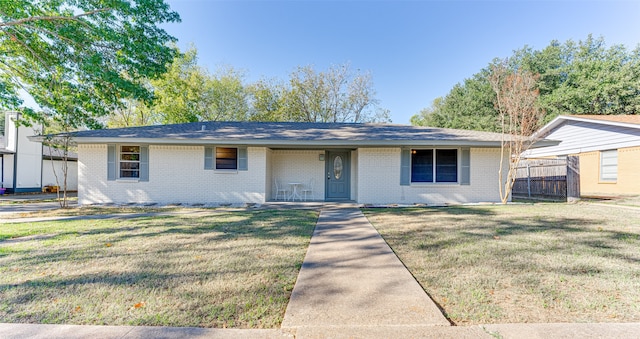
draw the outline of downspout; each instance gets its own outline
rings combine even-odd
[[[19,143],[18,145],[19,137],[18,139],[19,133],[19,129],[16,125],[16,131],[15,136],[16,134],[15,141],[15,151],[13,159],[13,191],[14,195],[16,193],[17,185],[17,165],[18,155]]]
[[[44,187],[43,178],[44,180],[44,162],[45,158],[44,153],[44,142],[45,141],[41,142],[41,158],[40,177],[41,175],[40,184],[40,190],[41,194],[43,192],[42,188]],[[45,136],[45,127],[43,123],[41,131],[41,135]],[[52,163],[54,161],[51,159]]]

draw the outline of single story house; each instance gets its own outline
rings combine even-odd
[[[268,122],[197,122],[181,124],[84,131],[76,132],[73,138],[78,147],[78,200],[80,205],[110,203],[184,203],[188,204],[259,203],[293,198],[320,201],[351,201],[374,204],[433,204],[487,202],[499,202],[498,177],[502,134],[475,131],[383,124]]]
[[[558,117],[542,128],[537,134],[546,138],[560,141],[558,145],[530,150],[524,154],[526,158],[537,158],[564,157],[570,155],[579,156],[580,186],[581,196],[606,196],[626,194],[640,194],[640,116],[636,115],[568,115]]]
[[[43,145],[41,141],[28,139],[29,137],[39,134],[39,126],[29,127],[20,125],[16,123],[20,118],[20,112],[4,112],[4,134],[0,135],[0,187],[4,188],[10,193],[40,192],[44,186],[56,186],[56,173],[61,183],[63,179],[62,174],[63,158],[60,150]],[[77,190],[77,154],[71,151],[67,156],[68,171],[67,176],[67,190],[72,191]]]

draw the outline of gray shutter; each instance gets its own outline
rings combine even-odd
[[[402,186],[406,186],[410,185],[411,158],[410,151],[410,149],[402,149],[401,152],[401,162],[400,185]]]
[[[461,151],[461,172],[460,184],[463,185],[470,185],[470,149],[468,148],[462,148]]]
[[[237,152],[238,161],[237,168],[240,171],[247,171],[248,169],[248,162],[247,147],[238,147]]]
[[[213,156],[214,150],[213,152],[213,147],[205,147],[204,150],[204,169],[207,170],[213,170],[214,168],[214,161]]]
[[[117,177],[116,172],[117,174],[116,163],[116,145],[107,145],[108,151],[108,161],[107,166],[108,164],[107,175],[107,180],[111,181],[116,180]]]
[[[149,147],[147,146],[140,146],[140,164],[139,181],[149,181]]]

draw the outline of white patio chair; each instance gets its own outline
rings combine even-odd
[[[274,178],[275,188],[276,186],[275,193],[275,200],[278,200],[279,195],[281,194],[283,198],[282,200],[287,200],[287,198],[289,194],[289,190],[287,187],[283,186],[279,183],[277,179]]]
[[[303,196],[304,201],[307,201],[307,198],[310,194],[312,201],[314,198],[313,191],[315,182],[315,178],[311,178],[307,186],[303,187],[301,191],[301,195]]]

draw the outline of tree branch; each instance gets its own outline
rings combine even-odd
[[[102,8],[72,16],[36,16],[24,18],[12,21],[4,22],[0,22],[0,27],[7,27],[21,25],[29,22],[40,21],[57,21],[66,20],[75,21],[80,18],[85,16],[89,16],[97,13],[104,12],[112,10],[112,8]]]

